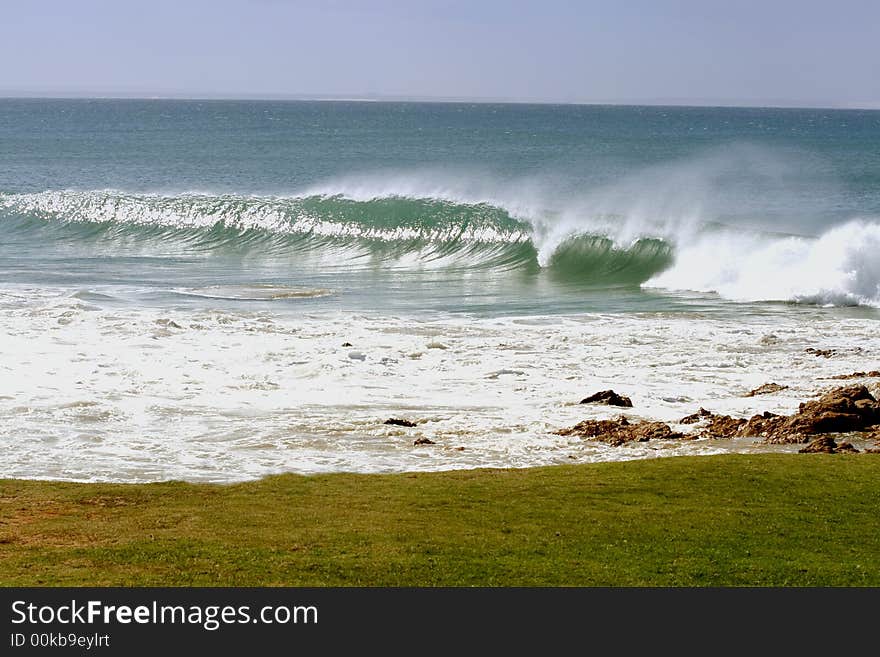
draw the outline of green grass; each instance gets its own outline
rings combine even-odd
[[[869,455],[777,455],[763,454],[673,458],[512,470],[478,470],[420,474],[279,476],[237,485],[206,485],[175,482],[142,485],[81,484],[0,479],[0,584],[7,586],[67,585],[174,586],[533,586],[880,586],[880,457]]]

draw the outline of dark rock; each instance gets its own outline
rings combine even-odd
[[[800,404],[798,413],[794,417],[803,426],[811,426],[815,425],[816,429],[806,433],[816,433],[832,431],[851,431],[863,429],[875,423],[880,423],[880,405],[864,385],[854,385],[829,391],[816,400]]]
[[[850,453],[859,453],[859,450],[854,447],[850,442],[842,442],[838,444],[831,436],[823,435],[812,440],[803,448],[799,450],[799,453],[827,453],[831,454]]]
[[[684,425],[706,421],[698,436],[713,438],[757,437],[767,444],[787,444],[810,443],[801,451],[808,452],[835,450],[829,453],[857,451],[850,443],[842,443],[838,446],[828,434],[859,432],[872,432],[866,438],[876,440],[880,448],[880,403],[863,384],[832,389],[814,400],[800,404],[798,412],[787,417],[768,412],[751,417],[747,420],[726,415],[717,415],[703,408],[679,421]],[[573,435],[617,445],[635,441],[641,442],[653,439],[694,438],[672,431],[669,426],[661,422],[645,422],[631,423],[624,415],[612,420],[587,420],[554,433],[565,436]],[[603,391],[581,403],[609,403],[600,401],[617,394],[612,391]]]
[[[422,438],[417,438],[413,443],[414,446],[427,445],[431,445],[436,444],[435,442],[427,438],[421,437]]]
[[[818,357],[830,358],[837,352],[833,349],[818,349],[810,347],[805,349],[805,352],[812,354]]]
[[[614,390],[605,390],[594,394],[582,400],[580,404],[603,404],[624,407],[632,407],[632,403],[631,398],[619,395]]]
[[[621,416],[613,420],[585,420],[571,427],[557,431],[556,435],[570,436],[574,435],[586,439],[592,439],[607,443],[613,446],[617,446],[630,442],[644,442],[654,439],[677,439],[685,437],[681,433],[673,432],[669,426],[662,422],[654,422],[642,421],[635,423],[630,423],[626,417]]]
[[[725,415],[713,415],[708,424],[701,432],[701,436],[711,438],[726,438],[735,436],[741,427],[746,424],[746,420]]]
[[[696,423],[704,419],[713,417],[715,414],[701,407],[697,412],[690,415],[686,416],[679,421],[682,424],[691,424]]]
[[[855,413],[840,413],[832,411],[824,411],[811,415],[802,414],[793,417],[790,423],[792,427],[796,427],[803,433],[810,434],[833,433],[842,433],[859,429],[863,427],[864,423],[859,415]]]
[[[799,453],[826,453],[831,454],[836,453],[837,445],[833,438],[829,436],[821,436],[809,442],[806,446],[799,450]]]
[[[714,438],[730,438],[739,436],[760,438],[767,444],[807,443],[813,435],[862,431],[875,424],[880,424],[880,402],[873,398],[865,386],[855,385],[829,391],[816,400],[800,404],[798,412],[790,416],[781,416],[766,412],[746,420],[723,416],[700,412],[682,419],[692,422],[708,418],[709,422],[701,431],[702,436]]]
[[[854,372],[850,374],[846,374],[829,377],[831,379],[838,380],[842,380],[858,378],[876,378],[880,377],[880,371],[874,370],[867,372]]]
[[[754,416],[739,431],[739,435],[760,437],[767,444],[801,443],[809,441],[811,435],[830,433],[844,433],[863,430],[880,421],[880,403],[872,397],[865,386],[855,385],[829,391],[816,400],[800,404],[798,412],[791,416],[775,416],[766,413],[762,416]]]
[[[737,432],[738,436],[757,437],[762,438],[766,444],[785,444],[806,442],[806,437],[799,432],[787,430],[785,425],[789,418],[765,411],[761,414],[752,416]]]
[[[415,427],[417,424],[408,420],[396,418],[390,418],[385,420],[383,424],[407,427]]]
[[[784,390],[788,388],[788,386],[778,384],[770,382],[762,385],[752,390],[744,396],[748,397],[752,397],[757,395],[770,394]]]
[[[621,416],[615,420],[585,420],[571,427],[554,432],[561,436],[577,435],[584,437],[594,437],[613,432],[630,424],[625,416]]]
[[[353,344],[349,342],[345,342],[340,346],[345,347],[353,347]]]

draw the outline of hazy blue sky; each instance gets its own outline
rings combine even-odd
[[[474,0],[2,0],[3,36],[0,40],[0,90],[4,93],[75,93],[165,95],[255,95],[467,97],[557,101],[806,104],[880,107],[880,2],[876,0],[741,0],[524,1]]]

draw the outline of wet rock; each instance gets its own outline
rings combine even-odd
[[[623,407],[632,407],[632,402],[630,398],[618,394],[612,390],[604,390],[596,393],[580,401],[581,404],[602,404]]]
[[[841,413],[830,411],[817,413],[813,415],[799,415],[792,418],[791,424],[807,434],[834,433],[842,433],[856,430],[863,427],[863,423],[859,415],[855,413]]]
[[[762,414],[752,416],[737,432],[738,436],[758,437],[768,444],[785,444],[806,442],[807,438],[802,433],[789,431],[784,428],[789,417],[766,412]]]
[[[876,378],[880,377],[880,371],[874,370],[866,372],[854,372],[850,374],[845,374],[833,376],[828,378],[835,380],[843,380],[859,378]]]
[[[353,344],[349,342],[345,342],[340,346],[345,347],[353,347]]]
[[[395,418],[387,418],[382,424],[389,425],[399,426],[406,427],[415,427],[416,423],[405,419]]]
[[[799,425],[807,428],[806,433],[857,431],[880,422],[880,404],[863,385],[854,385],[829,391],[816,400],[800,404],[798,413],[791,418]]]
[[[746,424],[746,420],[725,415],[713,415],[710,419],[708,424],[703,428],[700,435],[703,437],[714,438],[726,438],[736,436],[742,426]]]
[[[826,435],[822,435],[810,441],[806,446],[799,450],[799,453],[827,453],[831,454],[850,453],[860,453],[851,443],[845,441],[838,444],[831,436]]]
[[[864,430],[873,425],[880,423],[880,403],[873,397],[865,386],[856,385],[841,388],[837,388],[824,394],[819,399],[800,404],[798,412],[790,416],[778,416],[768,413],[754,416],[738,430],[738,435],[760,437],[765,443],[772,444],[800,443],[809,441],[811,436],[818,434],[835,433],[844,433]]]
[[[619,427],[624,426],[629,424],[627,419],[622,416],[615,420],[585,420],[571,427],[558,430],[559,431],[553,432],[557,435],[566,436],[577,435],[583,437],[594,437],[616,431]]]
[[[829,436],[821,436],[809,442],[806,446],[799,450],[799,453],[826,453],[831,454],[836,453],[837,445],[834,439]]]
[[[421,437],[414,440],[413,444],[414,446],[429,445],[433,445],[437,443],[427,438]]]
[[[778,384],[771,382],[762,385],[752,390],[744,396],[751,397],[758,395],[771,394],[788,388],[788,386]]]
[[[621,416],[612,420],[585,420],[571,427],[557,431],[556,435],[569,436],[578,436],[585,439],[597,440],[615,446],[630,442],[645,442],[651,440],[679,439],[685,437],[680,433],[674,432],[667,424],[660,422],[641,421],[636,423],[630,423],[626,417]]]
[[[833,349],[818,349],[810,347],[805,349],[804,351],[818,357],[830,358],[835,355],[836,351]]]
[[[682,424],[691,424],[696,423],[707,418],[711,418],[715,414],[701,407],[697,412],[690,415],[686,416],[679,421]]]
[[[863,384],[832,389],[814,400],[800,404],[798,412],[787,417],[768,412],[753,416],[747,420],[726,415],[717,415],[701,407],[697,412],[680,419],[681,424],[704,423],[698,436],[719,439],[743,437],[760,438],[765,444],[791,444],[808,443],[803,452],[837,450],[830,453],[858,451],[849,443],[837,444],[828,434],[859,432],[870,432],[866,438],[876,440],[880,449],[880,403]],[[636,441],[641,442],[654,439],[691,438],[696,436],[673,432],[668,425],[661,422],[630,422],[624,415],[612,420],[587,420],[554,433],[565,436],[572,435],[616,445]],[[586,399],[581,403],[610,403],[604,399],[618,396],[612,391],[604,391]]]

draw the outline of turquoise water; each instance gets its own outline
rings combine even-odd
[[[880,111],[340,102],[0,99],[0,476],[104,481],[241,480],[276,472],[397,471],[534,465],[738,451],[797,449],[699,438],[610,446],[555,434],[560,427],[618,414],[619,410],[576,403],[590,393],[611,388],[633,399],[628,416],[676,424],[701,407],[743,418],[760,412],[789,413],[845,375],[880,368]],[[747,396],[767,381],[787,386],[773,395]],[[416,427],[385,425],[388,417],[408,418]],[[876,379],[849,378],[875,387]]]
[[[880,112],[825,110],[325,102],[130,100],[0,100],[0,282],[114,288],[112,296],[137,303],[192,304],[179,290],[217,285],[280,286],[333,289],[312,303],[343,308],[387,307],[503,314],[722,308],[731,302],[769,301],[844,306],[878,304],[877,218],[880,214]],[[823,260],[821,273],[803,272],[804,261]],[[765,262],[740,262],[758,252]]]

